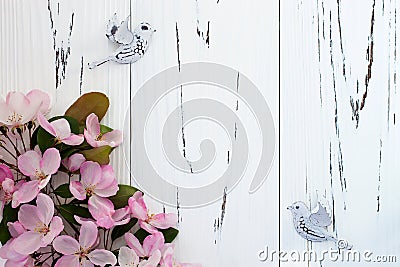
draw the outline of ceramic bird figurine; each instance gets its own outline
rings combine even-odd
[[[298,234],[305,239],[313,242],[332,241],[336,244],[339,249],[351,249],[353,245],[349,245],[348,242],[342,239],[338,239],[326,229],[330,224],[331,226],[332,221],[326,209],[318,201],[318,208],[316,212],[311,213],[305,203],[299,201],[286,208],[292,212],[294,226]]]
[[[116,14],[114,14],[113,18],[108,22],[106,33],[106,37],[111,41],[120,45],[120,47],[110,56],[101,60],[94,62],[89,64],[89,68],[92,69],[105,63],[109,61],[113,61],[118,63],[127,64],[133,63],[139,60],[144,55],[148,48],[151,38],[153,34],[156,30],[151,27],[151,25],[145,22],[141,23],[137,26],[133,32],[128,28],[129,20],[129,16],[123,21],[120,24],[117,19]]]

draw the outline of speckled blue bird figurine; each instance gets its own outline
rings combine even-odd
[[[294,225],[295,229],[300,236],[309,241],[316,242],[329,241],[333,241],[339,249],[350,249],[353,247],[346,240],[337,238],[332,234],[328,232],[327,227],[331,225],[332,221],[326,209],[318,201],[318,206],[316,211],[311,213],[305,203],[299,201],[286,208],[291,211]]]
[[[149,46],[150,41],[153,34],[156,30],[152,28],[150,24],[145,22],[141,23],[137,26],[133,32],[128,28],[129,20],[130,16],[120,23],[118,22],[116,14],[109,20],[106,32],[106,37],[111,41],[115,43],[120,45],[118,49],[114,53],[108,57],[98,61],[89,64],[89,68],[92,69],[105,63],[109,61],[112,61],[123,64],[128,64],[133,63],[137,61],[144,56]]]

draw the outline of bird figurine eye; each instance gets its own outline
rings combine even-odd
[[[299,209],[299,206],[295,206],[296,209]]]
[[[148,26],[144,25],[141,27],[142,30],[147,31],[148,30]]]

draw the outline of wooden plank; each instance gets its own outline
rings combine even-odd
[[[396,235],[392,224],[400,219],[395,211],[399,209],[394,197],[400,185],[396,178],[398,171],[395,162],[398,143],[395,139],[397,128],[394,120],[397,109],[396,76],[397,69],[396,44],[397,29],[396,14],[399,4],[395,1],[281,1],[281,31],[282,35],[281,44],[281,100],[282,145],[281,208],[281,231],[282,249],[289,251],[293,249],[323,251],[335,244],[310,244],[301,239],[294,231],[290,215],[284,208],[292,202],[299,200],[315,205],[319,198],[330,207],[335,222],[330,230],[339,238],[346,238],[359,251],[370,250],[376,255],[396,255],[396,242],[388,235]],[[328,261],[291,263],[290,266],[352,266],[356,264],[345,262],[333,263]],[[386,231],[392,229],[391,234]]]

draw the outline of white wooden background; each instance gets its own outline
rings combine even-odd
[[[1,31],[0,52],[0,90],[3,95],[12,90],[26,91],[37,88],[48,91],[54,100],[53,114],[61,114],[80,94],[95,90],[104,92],[110,97],[111,107],[105,121],[115,128],[123,128],[124,116],[129,107],[130,99],[145,81],[164,69],[178,64],[177,32],[179,36],[179,62],[208,61],[227,65],[238,70],[252,80],[260,89],[271,109],[280,135],[280,148],[267,182],[253,195],[247,194],[251,178],[251,169],[236,189],[223,200],[199,209],[166,208],[179,213],[181,234],[176,246],[182,261],[201,262],[206,267],[253,266],[356,266],[356,263],[306,262],[299,263],[259,262],[257,255],[267,244],[270,250],[324,250],[333,244],[309,244],[295,234],[286,206],[298,200],[314,204],[320,198],[331,208],[334,219],[333,230],[337,236],[346,238],[360,251],[367,249],[382,255],[396,255],[400,249],[400,203],[396,197],[400,191],[399,132],[396,116],[399,110],[396,77],[400,62],[397,58],[397,11],[400,7],[400,1],[394,0],[336,0],[262,0],[254,1],[232,0],[118,0],[22,1],[0,0]],[[131,14],[131,27],[142,21],[148,21],[157,29],[148,52],[144,58],[132,66],[110,63],[93,70],[87,69],[87,63],[110,54],[116,47],[104,37],[105,22],[116,12],[121,19]],[[131,183],[129,170],[123,161],[123,152],[120,148],[114,153],[113,162],[121,183]],[[205,129],[189,130],[185,133],[188,154],[195,156],[197,150],[196,133]],[[154,211],[162,211],[162,205],[148,198]],[[178,92],[172,106],[181,102]],[[228,100],[226,104],[234,106],[237,102]],[[227,148],[218,154],[226,157]],[[163,114],[158,114],[160,118],[160,128]]]

